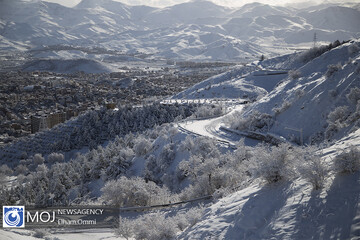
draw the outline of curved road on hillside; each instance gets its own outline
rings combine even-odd
[[[227,131],[223,131],[219,128],[225,125],[224,122],[225,118],[234,111],[241,111],[245,105],[236,105],[230,107],[230,111],[223,116],[212,118],[197,120],[189,120],[179,123],[179,129],[196,135],[205,136],[215,139],[231,146],[236,146],[236,143],[243,137],[236,134],[231,133]],[[288,70],[265,69],[260,66],[257,66],[259,70],[252,73],[254,77],[260,77],[274,75],[281,75],[288,74]],[[245,137],[245,144],[252,146],[256,145],[260,141],[252,139]],[[187,102],[190,100],[182,99],[181,101]],[[168,100],[170,103],[175,100]],[[231,102],[231,101],[226,101],[222,103]],[[208,100],[202,100],[204,103]],[[269,91],[272,89],[267,89],[265,90]],[[265,89],[267,87],[261,86]],[[200,104],[201,100],[198,100]]]
[[[231,147],[235,147],[238,141],[244,137],[221,130],[220,127],[225,125],[224,122],[227,116],[235,111],[241,111],[245,105],[238,105],[232,108],[227,114],[219,117],[197,120],[196,119],[184,121],[178,124],[179,129],[196,135],[209,137],[215,139],[220,142],[230,145]],[[245,138],[245,144],[250,146],[256,145],[259,141],[253,139]]]

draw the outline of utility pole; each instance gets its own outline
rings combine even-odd
[[[314,49],[316,47],[317,39],[317,35],[315,31],[314,34],[313,41],[314,47],[313,45]]]

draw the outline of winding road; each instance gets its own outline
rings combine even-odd
[[[228,108],[230,111],[226,114],[222,116],[212,118],[202,119],[199,120],[195,119],[185,121],[178,123],[179,130],[199,136],[204,136],[212,138],[218,141],[223,144],[227,145],[233,148],[236,148],[237,142],[244,137],[236,134],[221,130],[220,127],[225,125],[226,117],[230,114],[235,111],[241,111],[245,105],[236,105]],[[248,138],[245,138],[245,144],[252,146],[256,145],[260,141]]]

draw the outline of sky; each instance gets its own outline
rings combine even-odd
[[[162,7],[169,6],[177,4],[184,2],[188,2],[190,0],[114,0],[125,3],[129,5],[145,5],[157,7]],[[253,0],[210,0],[213,2],[217,4],[226,6],[231,7],[236,7],[241,6],[247,3],[254,2],[256,1]],[[256,2],[260,2],[273,5],[284,5],[288,3],[296,3],[308,1],[310,0],[257,0]],[[54,2],[70,7],[74,6],[80,2],[82,0],[45,0],[50,2]],[[357,0],[348,0],[351,1],[359,1]],[[319,0],[311,0],[314,1],[321,1]]]

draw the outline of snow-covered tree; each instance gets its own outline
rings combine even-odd
[[[147,139],[144,136],[140,135],[140,136],[136,138],[134,145],[134,152],[135,152],[137,156],[142,156],[146,154],[151,148],[152,147],[152,143]]]
[[[297,148],[294,152],[297,156],[297,160],[296,164],[297,166],[297,170],[302,178],[304,178],[310,182],[315,190],[318,190],[322,188],[329,171],[328,163],[325,162],[325,158],[324,160],[316,147],[307,147],[305,148]]]
[[[43,164],[45,160],[43,156],[41,155],[43,154],[35,154],[33,158],[33,162],[36,166],[39,165]]]
[[[288,144],[284,143],[278,146],[269,146],[263,145],[256,147],[252,160],[252,166],[250,170],[253,177],[259,177],[264,179],[269,183],[273,183],[282,180],[286,179],[290,179],[295,176],[294,165],[293,165],[296,161],[297,156],[294,153],[293,148]]]
[[[50,154],[49,154],[47,158],[47,162],[48,162],[53,164],[59,162],[63,162],[64,160],[64,155],[61,153],[52,153]]]
[[[356,172],[360,170],[360,150],[356,147],[352,145],[349,149],[345,150],[334,158],[334,165],[335,171],[339,172],[340,173],[352,173]]]
[[[349,93],[346,96],[349,102],[352,104],[356,105],[360,99],[360,88],[356,87],[352,87],[354,88],[351,88]]]
[[[150,181],[146,182],[143,178],[137,177],[129,179],[123,176],[117,180],[112,180],[108,181],[102,189],[103,194],[102,197],[106,203],[122,207],[123,206],[145,206],[155,204],[159,204],[168,202],[170,198],[170,192],[166,188],[157,186],[155,183]]]

